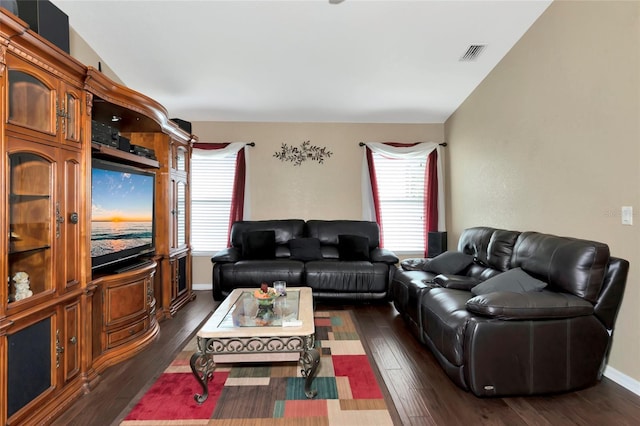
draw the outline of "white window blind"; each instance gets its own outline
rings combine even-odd
[[[235,171],[236,153],[220,158],[213,158],[198,155],[197,150],[194,150],[191,163],[192,181],[192,222],[191,237],[194,254],[212,254],[227,247],[229,216],[230,212],[234,177]]]
[[[373,153],[378,188],[385,248],[398,252],[424,252],[424,229],[425,223],[424,200],[424,180],[426,159],[389,159],[377,153]]]

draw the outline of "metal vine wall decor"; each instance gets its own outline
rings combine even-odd
[[[275,152],[273,156],[283,161],[293,162],[294,166],[298,166],[302,164],[302,162],[309,160],[316,161],[321,164],[323,164],[325,158],[329,158],[333,153],[325,147],[320,147],[315,145],[311,145],[309,141],[304,141],[299,147],[289,146],[285,143],[282,144],[280,152]]]

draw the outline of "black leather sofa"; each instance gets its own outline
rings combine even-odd
[[[601,378],[611,346],[615,321],[623,296],[629,265],[626,260],[611,257],[607,245],[596,242],[532,232],[521,232],[482,227],[466,229],[458,241],[458,251],[446,252],[432,259],[406,259],[395,273],[391,286],[393,303],[415,336],[430,349],[450,378],[462,388],[480,396],[530,395],[561,392],[583,388],[597,383]]]
[[[308,286],[312,288],[314,298],[355,300],[388,300],[390,283],[398,259],[393,252],[379,247],[379,228],[376,222],[345,220],[311,220],[290,219],[286,220],[242,221],[233,223],[230,236],[231,246],[212,256],[213,268],[212,276],[214,300],[222,300],[235,288],[258,288],[263,281],[270,284],[278,280],[285,280],[288,286]]]

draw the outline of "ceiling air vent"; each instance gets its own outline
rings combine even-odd
[[[482,44],[477,44],[475,45],[470,45],[467,50],[464,54],[460,59],[460,61],[473,61],[477,60],[478,56],[483,52],[486,47],[486,45]]]

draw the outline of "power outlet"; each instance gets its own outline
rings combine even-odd
[[[631,206],[622,206],[621,211],[621,223],[624,225],[632,225],[633,223],[633,207]]]

